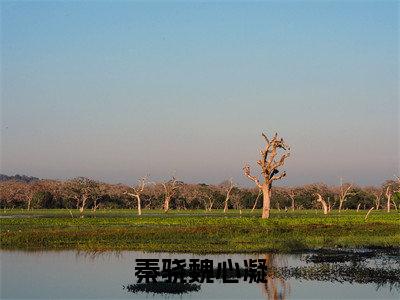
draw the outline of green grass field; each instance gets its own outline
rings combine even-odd
[[[1,238],[1,249],[46,250],[59,250],[70,249],[96,251],[117,250],[131,250],[202,253],[286,252],[294,252],[320,248],[341,247],[348,248],[359,247],[400,248],[400,213],[396,212],[372,211],[367,220],[363,220],[367,211],[350,211],[334,212],[326,217],[320,211],[308,210],[289,212],[272,210],[271,219],[265,220],[260,219],[261,211],[244,210],[241,216],[237,210],[231,210],[225,215],[220,209],[207,213],[203,211],[171,211],[166,214],[160,211],[144,210],[142,216],[138,217],[135,210],[98,210],[97,212],[87,211],[84,218],[80,218],[78,211],[58,210],[9,210],[0,212]]]

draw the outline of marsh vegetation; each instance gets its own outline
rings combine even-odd
[[[77,209],[71,214],[67,209],[23,211],[14,209],[1,214],[0,224],[2,229],[0,235],[2,249],[23,249],[27,250],[50,249],[102,250],[133,250],[206,253],[233,253],[277,251],[282,252],[295,252],[324,247],[357,247],[400,248],[400,214],[396,212],[374,211],[365,221],[364,212],[352,210],[339,212],[335,211],[326,216],[319,210],[271,211],[272,218],[265,220],[260,218],[261,210],[243,210],[241,214],[234,209],[225,214],[222,209],[209,212],[201,210],[172,211],[166,215],[163,210],[143,210],[142,216],[138,216],[130,210],[101,210],[86,212],[85,218],[71,217],[80,213]]]

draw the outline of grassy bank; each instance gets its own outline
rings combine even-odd
[[[365,222],[365,212],[346,211],[325,216],[319,211],[314,210],[289,212],[273,211],[269,220],[260,220],[260,211],[255,212],[245,211],[240,215],[237,211],[230,211],[227,215],[218,210],[208,214],[203,211],[175,211],[165,214],[160,211],[144,211],[144,215],[137,217],[134,210],[104,210],[85,213],[85,218],[80,218],[78,211],[58,210],[39,210],[29,211],[14,210],[1,212],[0,226],[1,224],[1,249],[49,250],[62,249],[71,249],[97,251],[114,250],[132,250],[203,253],[264,252],[274,251],[281,252],[292,252],[323,247],[395,247],[400,249],[400,214],[396,212],[373,211]]]

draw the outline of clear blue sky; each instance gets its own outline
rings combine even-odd
[[[260,135],[262,130],[269,134],[279,132],[292,147],[292,155],[286,166],[288,177],[280,184],[299,184],[315,182],[338,183],[340,178],[360,184],[379,184],[399,171],[399,5],[398,1],[282,2],[129,2],[63,1],[41,2],[1,1],[1,172],[8,174],[20,173],[47,178],[64,178],[84,176],[111,182],[134,183],[138,176],[149,174],[156,180],[175,174],[183,181],[217,183],[231,176],[242,185],[249,182],[241,175],[243,162],[250,162],[255,167],[259,149],[264,145]]]

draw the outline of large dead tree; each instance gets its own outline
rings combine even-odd
[[[270,212],[271,190],[273,181],[278,180],[286,176],[286,172],[281,172],[277,169],[284,165],[286,158],[288,158],[290,154],[289,152],[290,148],[283,140],[283,138],[278,138],[277,132],[270,141],[263,132],[262,135],[266,141],[266,145],[264,150],[260,150],[261,159],[257,161],[258,164],[261,168],[261,172],[263,179],[260,183],[259,177],[251,175],[250,165],[245,164],[243,169],[244,175],[254,182],[258,188],[262,191],[263,195],[263,201],[262,218],[269,218]],[[277,155],[280,150],[282,150],[285,152],[277,160]]]
[[[141,196],[143,193],[146,185],[149,184],[148,179],[148,177],[144,177],[138,180],[138,182],[139,182],[137,187],[133,187],[131,188],[133,192],[126,192],[124,193],[132,197],[136,198],[137,202],[138,211],[138,215],[140,215],[142,214],[141,205]]]

